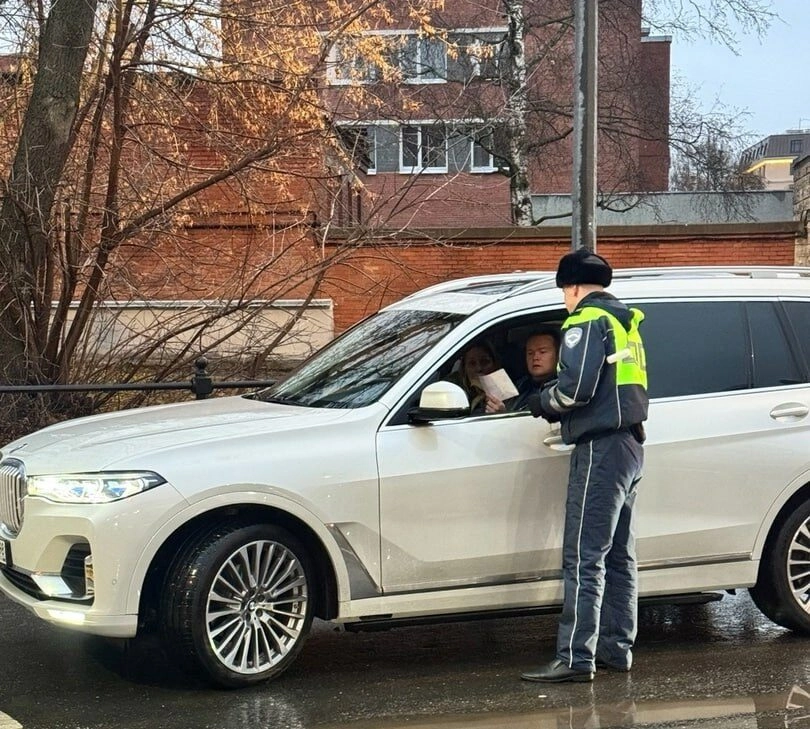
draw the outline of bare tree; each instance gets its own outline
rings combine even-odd
[[[84,379],[144,377],[144,363],[160,363],[151,373],[157,378],[183,367],[204,351],[217,350],[238,331],[251,343],[254,360],[290,343],[296,322],[327,283],[327,271],[367,239],[354,235],[338,245],[325,244],[334,193],[333,173],[323,162],[335,142],[317,90],[325,62],[337,40],[372,24],[385,10],[377,0],[307,4],[237,2],[224,4],[202,0],[116,0],[103,6],[60,0],[49,7],[21,4],[5,14],[4,39],[20,48],[2,84],[0,155],[8,171],[0,223],[0,369],[7,384],[66,382],[78,375]],[[300,302],[268,333],[264,318],[260,347],[255,328],[265,305],[284,298]],[[172,306],[151,307],[145,324],[113,314],[134,302],[173,302]],[[413,0],[408,12],[425,19],[427,3]]]
[[[37,354],[50,302],[40,284],[47,268],[51,214],[62,174],[70,152],[70,141],[80,98],[80,87],[97,4],[92,0],[69,0],[56,4],[44,22],[38,44],[37,75],[20,132],[17,149],[5,187],[0,217],[0,331],[0,361],[4,373],[13,381],[25,381],[30,372],[35,378],[41,375]]]
[[[731,143],[718,140],[708,134],[704,139],[689,149],[676,154],[671,175],[671,186],[673,190],[682,191],[716,191],[714,192],[757,190],[763,189],[763,180],[759,176],[746,172],[740,161],[740,149],[735,149]]]

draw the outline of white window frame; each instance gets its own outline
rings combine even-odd
[[[485,132],[492,136],[495,132],[490,127],[483,129],[474,129],[470,130],[469,135],[470,149],[469,153],[470,165],[470,172],[480,174],[496,172],[499,169],[495,166],[494,155],[492,151],[488,151],[489,163],[487,166],[476,166],[475,161],[475,151],[476,145],[483,149],[483,145],[477,143],[476,138],[481,132]]]
[[[379,82],[377,74],[372,72],[373,67],[367,67],[368,74],[368,78],[359,77],[355,78],[350,77],[346,78],[339,76],[337,72],[340,65],[339,55],[340,51],[340,43],[338,40],[330,49],[326,61],[326,80],[328,85],[335,86],[355,86],[375,84]],[[357,61],[357,56],[351,60]]]
[[[408,37],[414,37],[416,41],[416,56],[414,64],[416,71],[416,76],[405,76],[404,63],[397,64],[403,75],[402,84],[440,84],[447,83],[447,54],[446,45],[443,46],[443,68],[438,71],[443,75],[438,78],[426,78],[422,76],[423,64],[422,57],[424,50],[424,43],[435,38],[410,29],[363,30],[363,35],[370,36],[386,36],[398,39],[404,45]],[[377,83],[382,79],[372,77],[370,73],[368,78],[343,78],[338,75],[340,44],[338,40],[330,49],[326,61],[326,80],[328,85],[337,86],[346,86],[367,85]]]
[[[399,131],[399,172],[403,174],[420,174],[424,173],[433,174],[446,174],[448,170],[448,159],[449,155],[448,144],[448,130],[446,124],[434,120],[428,121],[421,120],[401,124]],[[406,165],[404,158],[405,146],[404,142],[405,130],[409,128],[417,128],[417,155],[419,163],[424,159],[423,128],[427,126],[436,127],[441,126],[444,130],[444,163],[443,167],[414,166]]]
[[[422,75],[423,67],[428,69],[432,68],[423,62],[423,55],[426,43],[435,40],[435,37],[422,34],[415,31],[406,31],[401,33],[404,43],[406,37],[413,36],[416,40],[416,57],[413,65],[416,70],[416,76],[406,76],[404,68],[400,67],[403,73],[403,83],[419,85],[426,84],[442,84],[447,83],[447,51],[446,44],[443,44],[442,49],[443,68],[439,70],[440,77],[436,78],[427,78]]]

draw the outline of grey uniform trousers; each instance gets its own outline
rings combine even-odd
[[[618,431],[577,445],[572,453],[567,494],[563,549],[564,603],[558,631],[557,657],[572,669],[593,672],[597,651],[600,659],[614,666],[629,668],[632,662],[632,650],[637,630],[637,573],[633,519],[636,490],[643,466],[643,449],[629,431]]]

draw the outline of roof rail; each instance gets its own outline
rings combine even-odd
[[[709,277],[791,278],[810,277],[810,267],[788,266],[715,266],[683,266],[665,267],[619,268],[613,270],[613,280],[698,278]],[[407,296],[403,300],[411,300],[448,292],[476,294],[475,287],[512,281],[526,281],[495,298],[504,299],[535,291],[554,288],[556,275],[554,271],[515,271],[510,273],[493,274],[459,278],[448,280],[417,291]]]
[[[771,266],[765,265],[743,266],[730,266],[715,265],[711,266],[688,266],[632,268],[614,269],[613,277],[625,279],[630,278],[646,278],[655,277],[668,278],[711,277],[736,276],[752,278],[810,277],[810,267],[792,266]]]
[[[799,278],[810,277],[810,267],[789,266],[720,266],[691,266],[628,268],[613,269],[613,280],[624,280],[654,278],[667,279],[713,277],[786,278],[784,277]],[[507,293],[506,298],[553,287],[555,283],[555,274],[538,272],[538,279]]]
[[[532,271],[517,271],[509,273],[492,274],[458,278],[438,283],[415,292],[402,299],[409,300],[451,291],[460,293],[464,293],[464,288],[472,288],[479,285],[494,284],[512,280],[536,279],[542,277],[553,277],[555,273]],[[475,293],[474,290],[468,293]]]

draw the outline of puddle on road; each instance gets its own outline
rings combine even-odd
[[[419,716],[334,723],[319,725],[320,729],[599,729],[648,726],[681,721],[697,721],[735,717],[735,727],[757,727],[755,718],[757,714],[785,711],[785,726],[795,725],[801,720],[810,718],[810,693],[802,686],[795,686],[788,692],[726,698],[667,701],[635,701],[629,698],[613,704],[587,703],[586,696],[580,705],[558,706],[527,713],[511,714],[497,713],[436,717]],[[540,700],[555,686],[541,687]]]

